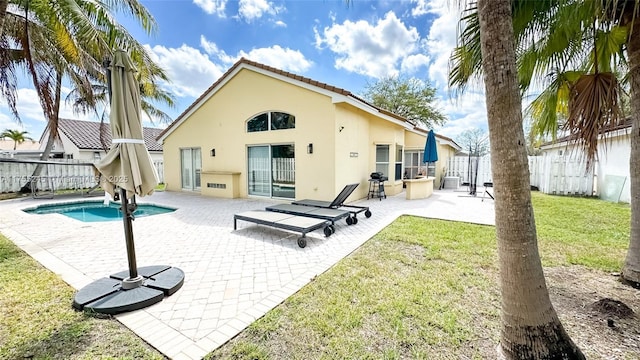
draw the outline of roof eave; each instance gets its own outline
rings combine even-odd
[[[288,83],[322,94],[331,98],[333,103],[347,103],[364,111],[411,130],[414,125],[405,120],[388,115],[380,109],[356,97],[348,91],[304,77],[291,74],[287,72],[273,71],[274,68],[264,65],[258,66],[253,64],[259,64],[245,59],[241,59],[197,99],[171,124],[159,135],[158,141],[162,144],[167,137],[188,118],[194,113],[221,88],[243,69],[247,69],[270,77]]]

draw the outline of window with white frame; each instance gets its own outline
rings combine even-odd
[[[389,176],[389,145],[376,145],[376,172],[381,172],[385,176]]]
[[[396,148],[395,169],[395,180],[402,180],[402,173],[403,175],[402,169],[403,149],[403,145],[396,144]]]
[[[419,175],[423,175],[425,170],[424,164],[422,163],[423,155],[423,151],[419,150],[415,150],[413,151],[405,151],[404,166],[404,170],[403,177],[406,179],[413,179]]]

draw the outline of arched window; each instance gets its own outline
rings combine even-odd
[[[258,115],[247,121],[247,132],[256,132],[272,130],[291,129],[295,128],[295,116],[287,113],[279,112],[267,112]]]

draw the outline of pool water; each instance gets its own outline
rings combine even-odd
[[[24,210],[25,212],[33,214],[47,214],[58,213],[83,222],[99,222],[121,220],[122,216],[120,209],[120,204],[111,202],[108,206],[101,201],[83,202],[58,204],[42,205],[33,208]],[[138,204],[137,208],[133,215],[137,218],[172,212],[176,210],[172,208],[148,204]]]

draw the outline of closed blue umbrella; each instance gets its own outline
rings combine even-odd
[[[437,146],[434,130],[430,130],[428,134],[425,146],[423,160],[424,163],[434,163],[438,161]]]

